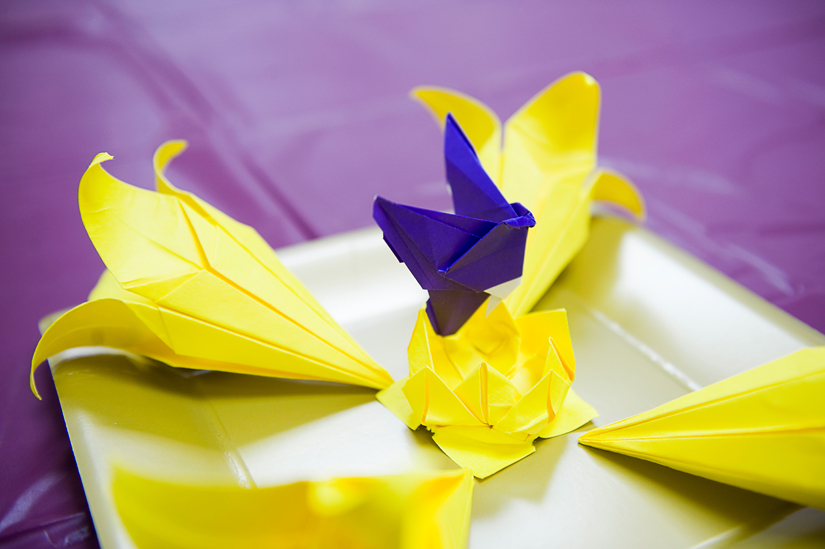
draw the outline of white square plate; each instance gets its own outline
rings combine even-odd
[[[373,390],[333,384],[306,383],[223,373],[176,370],[149,360],[97,348],[70,351],[50,361],[58,394],[101,545],[106,549],[134,547],[114,508],[109,485],[113,463],[153,478],[200,484],[212,483],[266,486],[299,480],[457,468],[422,429],[412,432],[375,400]],[[649,409],[704,386],[808,346],[825,345],[825,337],[652,234],[617,219],[596,218],[589,243],[539,304],[540,308],[567,308],[577,360],[576,392],[601,413],[593,423],[603,425]],[[470,539],[471,548],[534,547],[716,547],[738,542],[794,513],[790,518],[747,543],[779,544],[825,528],[825,513],[678,472],[650,463],[577,445],[576,439],[590,424],[573,434],[536,442],[537,452],[475,486]],[[427,296],[386,247],[379,231],[370,228],[280,250],[279,256],[330,312],[397,380],[407,375],[406,349],[417,311]]]

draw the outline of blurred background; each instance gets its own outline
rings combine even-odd
[[[151,154],[168,138],[186,138],[192,147],[169,168],[172,181],[255,228],[276,248],[370,225],[373,195],[428,208],[448,209],[440,129],[407,92],[418,84],[456,88],[489,104],[504,120],[543,87],[571,70],[586,70],[603,85],[599,163],[625,173],[641,188],[649,208],[648,228],[820,331],[825,330],[825,4],[818,1],[628,2],[286,1],[277,2],[5,1],[0,6],[0,186],[0,358],[0,547],[97,547],[95,537],[48,368],[41,368],[36,376],[45,402],[37,402],[28,390],[29,363],[38,338],[37,322],[43,315],[82,302],[104,268],[83,229],[76,203],[77,182],[94,155],[105,150],[115,156],[106,169],[127,182],[152,187]]]

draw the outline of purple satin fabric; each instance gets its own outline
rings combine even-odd
[[[822,332],[825,325],[825,4],[795,1],[674,3],[630,2],[300,2],[6,1],[0,5],[0,169],[3,193],[0,209],[2,383],[0,387],[0,547],[96,547],[95,536],[47,367],[36,376],[45,400],[38,403],[28,390],[28,364],[38,338],[37,320],[47,313],[82,302],[103,267],[82,227],[76,204],[77,181],[96,153],[106,151],[116,156],[106,168],[125,181],[151,187],[151,153],[164,139],[187,138],[192,147],[169,168],[172,181],[256,228],[276,247],[370,225],[372,199],[377,193],[402,203],[443,210],[451,205],[444,183],[441,133],[428,114],[406,96],[412,86],[424,84],[456,88],[487,102],[505,118],[545,85],[571,70],[586,70],[603,85],[599,162],[628,174],[643,191],[649,207],[648,227]]]

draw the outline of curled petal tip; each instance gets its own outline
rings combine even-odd
[[[416,86],[410,90],[409,97],[417,101],[426,102],[427,97],[435,94],[454,93],[450,90],[436,86]]]
[[[184,139],[171,139],[161,144],[159,148],[163,148],[169,146],[176,145],[184,148],[188,147],[188,140]]]
[[[156,167],[162,168],[164,164],[184,151],[188,148],[188,141],[183,139],[173,139],[162,143],[156,150],[154,154],[153,161]]]
[[[576,71],[567,76],[566,78],[578,78],[582,80],[585,84],[590,86],[594,85],[598,86],[598,83],[594,77],[587,73],[582,71]]]
[[[106,161],[113,159],[113,156],[106,152],[102,152],[97,154],[91,163],[90,167],[94,166]]]
[[[427,94],[426,93],[433,88],[426,86],[416,86],[409,91],[409,97],[416,100],[419,100],[423,94]]]
[[[33,363],[30,375],[30,387],[32,392],[37,399],[42,401],[42,398],[37,389],[34,375],[38,364]]]

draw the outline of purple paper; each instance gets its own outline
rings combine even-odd
[[[405,263],[420,285],[428,291],[427,313],[436,332],[442,335],[454,334],[489,296],[488,289],[521,277],[528,229],[536,224],[532,214],[519,203],[509,204],[482,166],[473,147],[452,115],[448,114],[445,124],[444,146],[447,180],[451,188],[455,214],[446,213],[398,204],[376,196],[372,215],[384,234],[384,239],[400,261]]]

